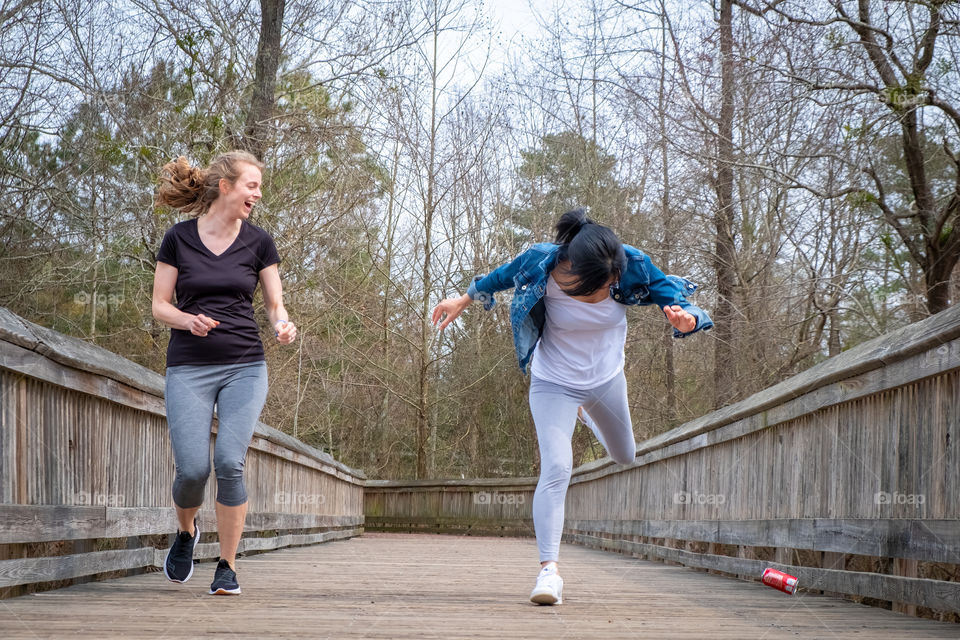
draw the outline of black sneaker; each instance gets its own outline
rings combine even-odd
[[[236,578],[236,574],[225,559],[220,559],[217,566],[214,579],[209,592],[210,595],[233,595],[240,594],[241,590]]]
[[[196,518],[194,524],[195,531],[192,537],[185,531],[178,531],[164,563],[164,574],[169,580],[180,583],[184,583],[192,576],[194,567],[193,558],[194,549],[200,533]]]

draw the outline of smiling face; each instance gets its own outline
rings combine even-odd
[[[262,196],[260,188],[262,177],[260,169],[250,164],[242,164],[236,181],[232,184],[226,179],[220,180],[220,198],[224,209],[233,213],[240,219],[247,219],[256,203]]]

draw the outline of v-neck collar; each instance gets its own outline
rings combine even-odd
[[[243,221],[241,221],[241,226],[231,244],[218,255],[209,249],[202,239],[199,232],[199,218],[194,218],[194,223],[193,227],[198,241],[205,251],[214,258],[219,259],[228,253],[238,241],[243,229]]]

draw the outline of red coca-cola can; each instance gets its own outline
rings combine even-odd
[[[762,575],[762,580],[763,584],[774,588],[789,594],[794,594],[796,590],[798,582],[798,578],[775,569],[771,568],[766,568]]]

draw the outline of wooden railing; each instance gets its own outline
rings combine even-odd
[[[799,577],[801,586],[911,613],[955,616],[960,610],[960,309],[959,305],[923,321],[853,348],[769,389],[640,444],[634,464],[618,465],[606,458],[575,469],[567,499],[565,541],[755,579],[770,565]],[[488,508],[473,495],[496,490],[489,479],[424,483],[377,483],[366,494],[367,527],[397,530],[480,531],[519,522],[528,530],[534,480],[503,481],[501,495],[515,493],[519,508]]]
[[[889,604],[908,613],[960,612],[960,309],[955,308],[857,347],[765,391],[640,444],[634,464],[616,465],[607,458],[576,469],[566,500],[566,541],[755,579],[764,567],[775,566],[800,577],[803,588],[849,596],[870,604]],[[173,464],[164,420],[161,377],[91,345],[33,325],[0,308],[0,595],[160,565],[175,522],[169,506]],[[530,516],[535,479],[366,482],[362,474],[283,434],[260,425],[247,456],[246,479],[252,502],[241,550],[248,552],[351,536],[368,529],[532,535]],[[203,559],[216,556],[216,543],[201,541],[196,554]],[[213,532],[212,508],[201,516],[201,529]],[[205,504],[212,505],[214,486],[210,483]]]
[[[174,467],[165,418],[162,376],[102,349],[28,322],[0,307],[0,597],[97,577],[120,575],[161,566],[176,522],[170,502]],[[327,455],[265,425],[259,423],[246,458],[245,477],[250,503],[240,552],[247,553],[350,537],[362,533],[364,476]],[[211,477],[200,516],[201,539],[194,556],[201,559],[217,557],[216,531],[214,512],[215,482]]]
[[[497,479],[397,481],[371,480],[367,482],[365,494],[365,529],[370,530],[396,532],[460,533],[470,535],[533,536],[531,508],[537,478],[517,478],[513,479]]]

